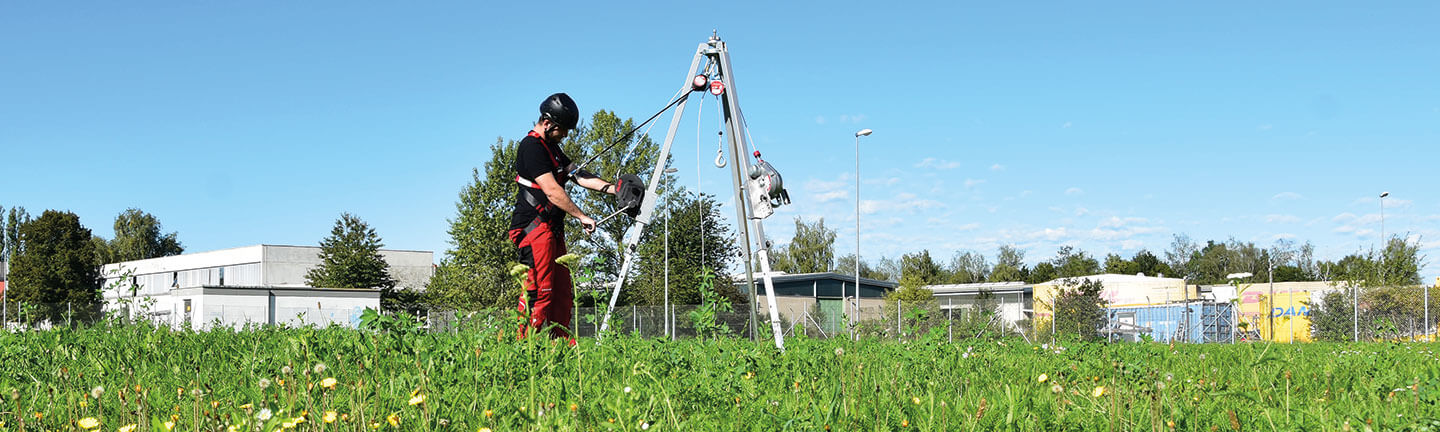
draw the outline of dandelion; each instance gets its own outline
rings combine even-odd
[[[92,389],[89,394],[93,398],[98,399],[102,396],[106,389],[102,386],[97,386]]]
[[[909,422],[908,419],[904,419],[906,420],[902,420],[901,426],[903,427],[907,427],[909,426]]]
[[[100,425],[100,421],[93,417],[87,417],[78,421],[78,426],[84,429],[92,429],[96,428]]]
[[[837,347],[835,350],[835,354],[837,357],[845,355],[844,354],[844,352],[843,347]]]
[[[314,374],[318,375],[322,373],[327,370],[327,366],[323,363],[318,363],[314,365],[312,369]]]
[[[322,388],[329,389],[334,389],[337,384],[337,380],[332,377],[327,377],[321,381]]]
[[[1092,397],[1098,397],[1102,396],[1105,392],[1105,390],[1106,390],[1104,386],[1096,386],[1092,392]]]
[[[323,422],[328,424],[336,422],[337,417],[337,413],[334,411],[327,411],[322,418]]]
[[[247,403],[240,406],[238,407],[245,410],[249,410],[252,409],[253,405],[249,403]]]
[[[269,420],[272,416],[272,411],[268,408],[262,408],[256,415],[256,419],[263,422]]]
[[[916,397],[912,397],[912,403],[916,405],[919,405],[921,402],[920,398]]]
[[[191,395],[198,398],[204,394],[202,389],[197,388],[195,388],[191,390]]]
[[[397,413],[391,413],[386,417],[386,421],[393,427],[398,427],[400,423],[400,418]]]
[[[271,385],[271,381],[267,378],[263,378],[259,380],[258,385],[262,390],[266,389]]]
[[[163,423],[163,425],[166,431],[172,431],[175,425],[174,421],[167,421]]]
[[[493,417],[493,411],[489,409],[485,409],[483,413],[484,417],[489,418]]]
[[[133,432],[136,430],[137,426],[136,424],[130,424],[121,427],[116,431],[119,432]]]
[[[1157,390],[1162,391],[1164,391],[1166,387],[1166,383],[1163,381],[1158,381],[1157,380],[1156,385]]]
[[[425,395],[421,394],[417,394],[409,399],[408,404],[412,406],[417,405],[425,401]]]
[[[569,405],[569,410],[573,412],[578,410],[578,405],[574,403],[573,403]]]
[[[1061,393],[1064,390],[1062,386],[1058,384],[1053,384],[1050,389],[1052,393],[1057,394]]]
[[[1037,381],[1040,383],[1045,383],[1048,379],[1048,375],[1043,373],[1037,377]]]

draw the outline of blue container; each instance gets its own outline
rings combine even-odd
[[[1107,308],[1109,323],[1101,333],[1113,340],[1141,341],[1144,335],[1157,342],[1187,342],[1191,343],[1228,342],[1232,339],[1232,305],[1228,303],[1202,302],[1183,303],[1128,307]]]

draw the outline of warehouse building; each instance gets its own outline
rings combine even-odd
[[[775,290],[776,308],[783,320],[792,323],[804,323],[818,327],[828,335],[847,328],[844,321],[846,317],[861,321],[880,317],[885,295],[897,289],[899,284],[893,282],[860,278],[858,291],[855,276],[830,272],[787,274],[778,273],[771,276]],[[768,304],[764,297],[766,293],[762,276],[756,273],[755,280],[759,316],[768,318]],[[737,284],[741,293],[747,293],[748,289],[742,278]]]
[[[179,327],[206,328],[217,325],[240,326],[248,324],[341,326],[355,326],[365,308],[379,309],[379,289],[347,289],[306,286],[306,273],[321,264],[320,247],[267,245],[245,247],[109,264],[102,267],[104,309]],[[423,290],[434,272],[433,252],[424,251],[380,250],[399,289]]]

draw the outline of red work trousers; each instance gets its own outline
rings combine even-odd
[[[521,326],[520,336],[524,337],[530,329],[541,329],[553,325],[549,333],[555,338],[569,338],[573,303],[573,284],[569,269],[554,260],[567,253],[564,237],[564,228],[560,223],[542,222],[527,234],[521,228],[508,231],[509,239],[518,246],[520,262],[530,266],[525,284],[526,293],[519,298],[518,310],[523,314],[529,313],[529,324]]]

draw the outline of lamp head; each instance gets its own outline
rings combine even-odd
[[[874,132],[870,129],[863,129],[855,133],[856,138],[857,137],[863,136],[867,136]]]

